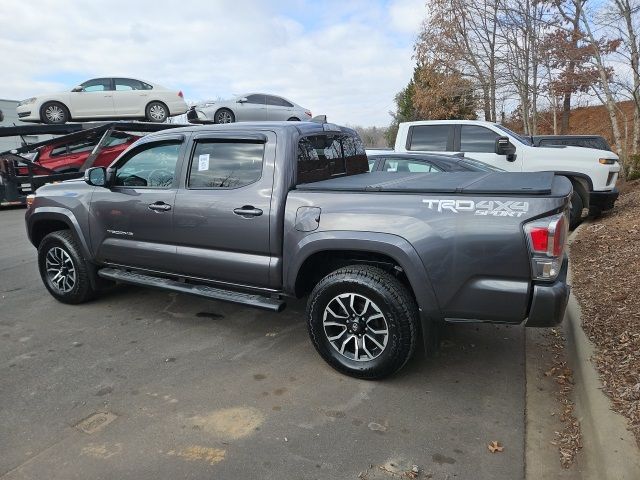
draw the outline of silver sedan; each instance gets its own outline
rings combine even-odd
[[[190,108],[187,114],[188,121],[192,123],[230,123],[244,121],[306,121],[312,118],[311,111],[283,97],[259,93],[251,93],[238,96],[230,100],[212,101],[201,102]]]

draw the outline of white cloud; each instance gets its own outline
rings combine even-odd
[[[194,100],[222,97],[249,91],[263,91],[281,94],[312,110],[314,114],[326,114],[333,122],[368,125],[388,125],[394,94],[406,85],[413,69],[412,46],[424,9],[423,1],[397,0],[387,6],[365,2],[316,2],[300,0],[273,3],[239,0],[232,2],[179,2],[171,1],[137,2],[114,0],[108,2],[2,0],[0,7],[0,49],[1,53],[0,98],[24,98],[38,93],[70,87],[79,82],[97,76],[119,75],[136,77],[183,90],[187,98]]]

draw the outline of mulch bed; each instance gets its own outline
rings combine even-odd
[[[571,247],[570,258],[573,274],[573,289],[582,309],[583,328],[589,338],[595,345],[596,352],[593,359],[603,384],[603,390],[611,399],[615,411],[624,415],[628,420],[628,425],[640,445],[640,181],[627,183],[613,211],[581,228]]]

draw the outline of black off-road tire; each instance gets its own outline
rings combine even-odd
[[[366,265],[353,265],[338,269],[324,277],[315,287],[309,297],[306,314],[310,338],[316,349],[326,362],[339,372],[353,377],[365,379],[378,379],[393,374],[403,367],[412,356],[415,349],[418,333],[418,308],[412,295],[406,287],[394,276],[379,268]],[[342,354],[330,343],[323,321],[324,311],[337,295],[354,293],[372,301],[383,314],[388,330],[386,347],[374,359],[357,361]]]
[[[38,247],[38,262],[40,274],[43,282],[50,294],[60,302],[70,304],[78,304],[86,302],[95,296],[95,292],[92,288],[90,278],[91,274],[82,256],[81,251],[71,231],[67,230],[61,230],[46,235]],[[52,275],[55,271],[50,273],[47,269],[47,259],[50,252],[53,259],[58,258],[69,259],[64,264],[72,265],[75,274],[72,288],[66,289],[70,282],[61,287],[52,280]],[[59,251],[65,252],[66,256]]]
[[[576,228],[581,223],[582,219],[582,214],[584,206],[583,201],[581,197],[575,190],[571,198],[570,224],[570,229],[572,230]]]
[[[40,118],[43,123],[48,124],[63,124],[67,122],[71,119],[70,113],[67,107],[63,104],[59,102],[54,101],[50,101],[41,106],[40,113]],[[59,117],[53,117],[56,111],[59,115]],[[51,109],[50,113],[47,111]]]

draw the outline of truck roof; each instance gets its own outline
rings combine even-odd
[[[444,124],[453,124],[460,125],[458,124],[477,125],[481,125],[485,126],[490,125],[498,125],[497,123],[488,121],[476,120],[418,120],[420,121],[401,122],[400,125],[406,124],[411,125],[426,125],[435,124],[439,125]]]
[[[205,132],[210,131],[215,132],[228,131],[267,130],[272,130],[278,132],[290,132],[299,135],[319,134],[343,132],[354,133],[354,130],[346,127],[342,127],[331,123],[308,122],[276,121],[256,121],[254,122],[239,122],[224,124],[197,124],[179,128],[171,129],[171,133],[190,132]],[[162,135],[161,131],[145,137],[149,138],[156,135]]]

